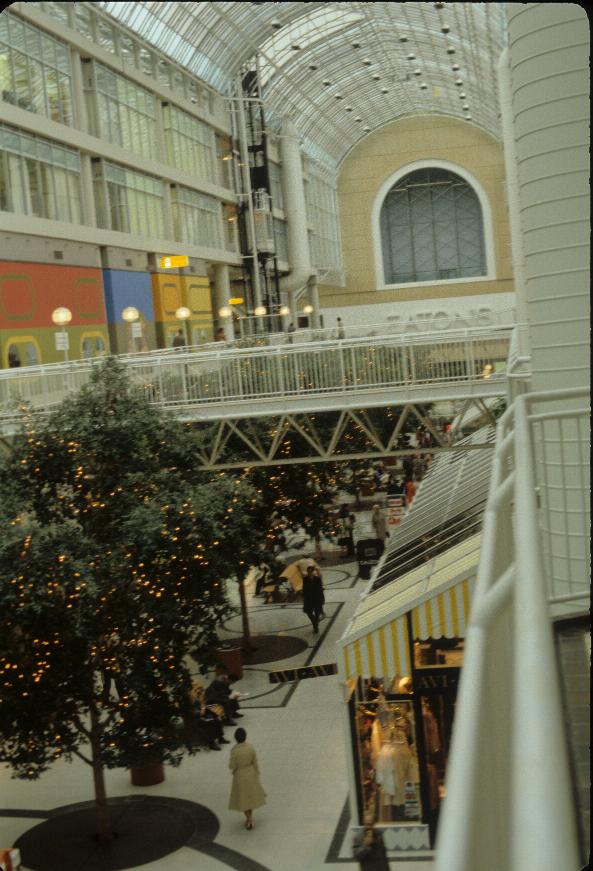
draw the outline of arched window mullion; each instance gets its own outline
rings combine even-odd
[[[385,195],[380,213],[380,230],[384,273],[387,284],[403,284],[472,278],[487,275],[485,228],[482,205],[473,187],[463,178],[454,172],[437,168],[435,173],[426,168],[411,173],[398,180]],[[475,227],[476,239],[472,231],[472,225],[476,220],[476,207],[480,225]],[[435,193],[446,201],[435,208]],[[395,197],[390,204],[387,198],[391,195]],[[447,209],[451,214],[451,220],[447,220]],[[458,190],[464,195],[459,202]]]

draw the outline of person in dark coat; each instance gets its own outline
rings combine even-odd
[[[325,602],[323,586],[321,578],[314,566],[309,565],[303,578],[303,586],[302,590],[303,600],[303,610],[309,618],[312,624],[314,634],[318,634],[318,626]]]
[[[239,705],[237,701],[233,696],[229,683],[229,675],[225,673],[219,673],[206,689],[205,694],[205,701],[206,705],[212,705],[216,704],[223,707],[225,714],[224,725],[236,725],[233,719],[244,716],[238,713]]]

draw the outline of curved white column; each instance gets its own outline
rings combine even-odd
[[[287,224],[287,237],[288,257],[292,272],[280,279],[280,290],[289,293],[291,300],[290,304],[294,316],[296,315],[294,293],[305,285],[315,272],[311,264],[306,215],[306,205],[299,140],[299,135],[292,121],[284,120],[282,128],[282,133],[280,138],[281,174],[284,208]]]
[[[572,3],[525,4],[507,3],[512,108],[525,279],[525,290],[529,316],[534,390],[581,386],[589,383],[589,133],[589,25],[584,8]]]

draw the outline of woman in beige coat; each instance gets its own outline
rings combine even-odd
[[[253,829],[252,811],[266,803],[266,795],[261,785],[256,753],[252,745],[246,743],[246,731],[242,728],[238,728],[234,734],[237,744],[232,748],[229,763],[229,767],[233,774],[233,779],[229,804],[229,809],[245,812],[245,828],[249,830]]]

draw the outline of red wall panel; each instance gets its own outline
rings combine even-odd
[[[0,261],[0,329],[52,327],[51,312],[60,305],[72,310],[72,327],[106,323],[101,269],[86,267]]]

